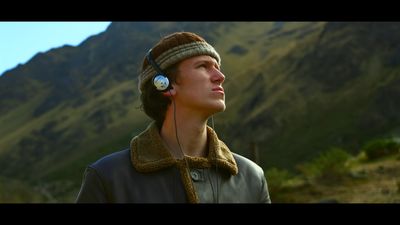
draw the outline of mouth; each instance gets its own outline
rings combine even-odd
[[[219,92],[223,94],[224,94],[224,89],[223,88],[219,86],[220,87],[216,87],[211,90],[214,92]]]

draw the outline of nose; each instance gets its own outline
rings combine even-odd
[[[213,83],[223,84],[221,83],[223,83],[225,79],[225,75],[219,70],[218,69],[214,69],[214,72],[211,78]]]

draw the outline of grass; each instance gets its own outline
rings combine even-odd
[[[362,153],[357,156],[350,158],[347,162],[348,172],[341,175],[340,179],[332,180],[329,181],[317,179],[306,179],[307,175],[301,174],[288,176],[288,172],[284,170],[267,170],[266,174],[269,184],[272,188],[270,193],[273,202],[278,203],[366,203],[400,203],[400,155],[393,155],[376,160],[372,162],[366,160]]]
[[[47,196],[27,183],[22,181],[8,178],[0,177],[0,203],[36,203],[47,202],[48,200]]]

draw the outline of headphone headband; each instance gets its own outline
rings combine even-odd
[[[150,49],[147,54],[146,57],[148,61],[151,65],[157,72],[159,74],[164,74],[164,73],[154,60],[153,61],[152,49]]]
[[[153,59],[152,53],[152,49],[150,49],[146,56],[147,59],[151,66],[155,69],[157,73],[154,76],[152,80],[153,84],[156,88],[158,91],[162,91],[163,92],[168,90],[171,88],[169,84],[169,79]]]

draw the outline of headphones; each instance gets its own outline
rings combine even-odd
[[[158,65],[153,59],[152,54],[152,49],[150,49],[146,56],[147,59],[151,66],[155,69],[157,73],[155,75],[152,79],[153,84],[157,90],[163,92],[167,91],[172,88],[170,85],[169,79],[168,78]]]

